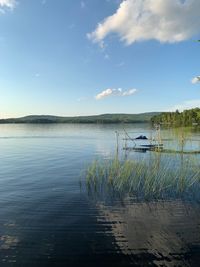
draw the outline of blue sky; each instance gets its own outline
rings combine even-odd
[[[151,111],[162,111],[187,108],[200,106],[200,84],[190,82],[194,77],[200,75],[200,43],[195,41],[200,38],[200,20],[199,16],[200,0],[153,0],[127,0],[123,1],[115,0],[33,0],[0,0],[0,117],[15,117],[32,114],[46,114],[70,116],[75,115],[87,115],[107,113],[137,113]]]

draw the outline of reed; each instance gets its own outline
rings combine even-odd
[[[200,194],[200,166],[193,158],[189,156],[182,158],[175,156],[170,157],[165,157],[159,158],[155,157],[148,160],[129,160],[121,161],[116,158],[109,161],[94,161],[88,168],[86,172],[86,185],[89,192],[97,193],[110,194],[111,192],[120,195],[125,195],[148,198],[161,198],[182,196],[185,197],[189,197]]]

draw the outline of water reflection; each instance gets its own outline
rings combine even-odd
[[[130,266],[198,266],[200,253],[199,244],[199,229],[200,221],[199,198],[194,199],[194,191],[198,197],[199,188],[194,185],[192,194],[188,194],[190,190],[184,191],[184,197],[177,195],[173,195],[169,198],[146,199],[130,194],[129,186],[120,187],[118,182],[117,187],[105,188],[102,184],[94,190],[89,190],[85,185],[83,170],[96,158],[107,161],[114,154],[116,147],[115,130],[123,132],[124,126],[129,132],[147,134],[149,130],[149,125],[70,125],[0,125],[0,266],[7,267],[33,267],[56,266],[60,267],[111,266],[119,267]],[[171,158],[173,163],[173,170],[179,169],[180,165],[184,166],[187,175],[189,171],[188,166],[197,166],[200,157],[194,157],[192,165],[186,155],[175,157],[171,155],[162,155],[149,153],[143,154],[132,153],[127,157],[137,163],[145,160],[151,173],[150,162],[155,159],[155,171]],[[120,140],[119,158],[124,160],[124,154],[121,148],[123,141]],[[199,138],[199,133],[195,132],[191,134],[193,139]]]
[[[199,204],[200,198],[200,175],[199,156],[193,155],[174,155],[158,153],[150,153],[144,156],[134,154],[129,160],[121,158],[117,155],[112,161],[96,161],[88,168],[86,179],[86,189],[89,199],[94,202],[98,210],[99,216],[99,222],[111,226],[111,232],[113,236],[121,254],[129,257],[128,263],[137,266],[197,266],[200,259],[200,208]]]
[[[98,210],[102,217],[108,224],[112,226],[112,232],[118,246],[123,254],[132,256],[132,264],[140,262],[140,266],[152,265],[159,266],[196,266],[200,259],[200,208],[189,203],[185,203],[179,200],[160,202],[135,202],[130,199],[127,199],[122,202],[116,202],[114,206],[106,205],[102,203],[97,203]]]

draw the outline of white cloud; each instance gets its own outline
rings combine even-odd
[[[135,94],[137,91],[137,89],[130,89],[130,90],[122,92],[122,94],[120,95],[125,96],[129,96]]]
[[[96,28],[93,32],[88,34],[88,38],[95,42],[101,43],[110,33],[115,33],[119,36],[121,41],[123,41],[128,45],[129,45],[137,41],[142,41],[154,39],[163,42],[167,42],[171,43],[183,41],[189,39],[200,32],[200,17],[199,13],[200,9],[200,0],[123,0],[114,14],[104,19]]]
[[[0,0],[0,6],[1,8],[5,8],[14,9],[17,3],[16,0]]]
[[[107,89],[103,91],[95,96],[96,100],[98,100],[111,96],[122,96],[122,97],[126,96],[130,96],[134,94],[139,90],[135,89],[130,89],[126,91],[124,91],[120,88],[116,89],[112,89],[111,88]]]
[[[195,77],[190,81],[194,84],[199,83],[200,81],[200,76],[196,76],[198,77]]]
[[[198,107],[200,107],[200,99],[196,99],[194,100],[187,100],[180,104],[174,106],[168,109],[168,111],[174,111],[178,109],[180,111],[187,110],[185,109],[190,109]]]

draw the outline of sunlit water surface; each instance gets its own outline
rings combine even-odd
[[[47,266],[162,266],[199,266],[200,258],[200,205],[198,201],[186,201],[178,198],[167,200],[146,201],[128,197],[106,199],[90,196],[84,186],[84,170],[95,159],[104,159],[108,160],[114,156],[116,151],[116,144],[115,131],[122,133],[124,127],[135,137],[141,134],[150,135],[150,125],[88,125],[63,124],[43,125],[0,125],[0,266],[42,267]],[[122,151],[123,143],[123,136],[120,136],[119,154],[121,158],[126,157],[139,160],[149,158],[153,152],[144,154],[133,152],[127,155]],[[191,140],[185,145],[187,150],[188,148],[199,149],[200,135],[198,131],[187,130]],[[178,133],[165,130],[162,135],[172,138]],[[173,144],[169,142],[169,147]],[[174,144],[178,145],[177,140]]]

